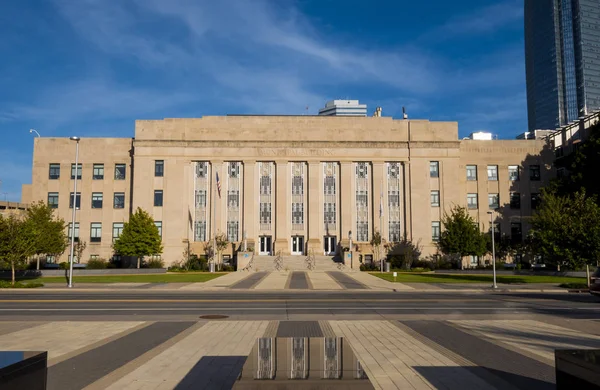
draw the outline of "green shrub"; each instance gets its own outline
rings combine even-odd
[[[13,286],[10,281],[0,280],[0,288],[31,288],[44,287],[43,283],[35,282],[28,283],[16,282]]]
[[[233,266],[231,265],[223,265],[222,267],[222,271],[225,272],[231,272],[235,271]]]
[[[59,269],[64,270],[68,270],[69,268],[69,262],[62,262],[60,263],[59,264]]]
[[[155,258],[150,260],[146,263],[146,267],[149,268],[153,268],[155,269],[160,268],[164,268],[164,261],[160,258]]]
[[[429,272],[430,270],[429,268],[421,267],[415,267],[411,269],[411,272],[417,272],[415,273],[422,272]]]
[[[88,260],[86,267],[86,269],[106,269],[108,266],[108,262],[104,259],[99,258],[97,259],[92,259]]]

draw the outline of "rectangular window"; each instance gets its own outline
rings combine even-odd
[[[368,222],[357,222],[357,241],[360,242],[367,242],[369,241],[368,234]]]
[[[161,238],[162,240],[162,221],[155,221],[154,223],[158,230],[159,235]]]
[[[356,192],[356,205],[359,207],[367,207],[368,203],[368,196],[367,191],[363,191],[359,190],[357,191]]]
[[[477,166],[475,165],[468,165],[466,166],[467,180],[470,181],[477,181]]]
[[[197,242],[205,242],[206,240],[206,221],[195,221],[194,228],[194,240]]]
[[[488,198],[489,208],[491,209],[495,209],[499,208],[499,194],[497,193],[490,193],[492,194],[488,194]]]
[[[198,162],[196,165],[196,177],[199,178],[205,178],[207,175],[208,166],[207,162]]]
[[[92,208],[95,209],[101,209],[103,206],[103,193],[93,193],[92,196]]]
[[[540,166],[538,165],[531,165],[529,166],[530,174],[530,181],[540,181],[541,179]]]
[[[335,183],[335,177],[333,176],[328,176],[330,175],[324,177],[324,194],[327,195],[334,195],[336,194]]]
[[[432,207],[440,207],[439,190],[432,190],[430,194],[430,202]]]
[[[53,209],[54,209],[58,208],[59,196],[59,194],[55,192],[51,192],[53,193],[48,193],[48,206]]]
[[[399,191],[394,190],[390,190],[389,192],[388,190],[388,205],[390,208],[399,207],[400,203],[400,195]]]
[[[93,243],[97,243],[101,242],[101,223],[91,223],[90,236],[90,242]]]
[[[292,195],[303,195],[303,177],[301,176],[293,176],[292,179]]]
[[[231,209],[238,209],[239,207],[239,190],[229,190],[227,195],[228,207]]]
[[[540,195],[537,193],[532,193],[531,196],[531,208],[532,210],[536,210],[538,208],[540,200]]]
[[[331,224],[336,224],[336,204],[334,203],[324,203],[324,222],[326,225]]]
[[[93,167],[93,180],[103,180],[104,178],[104,164],[94,164]]]
[[[269,176],[261,176],[260,181],[260,194],[263,195],[270,195],[271,193],[271,177]]]
[[[75,223],[74,236],[73,236],[72,235],[72,230],[73,226],[72,223],[69,223],[68,226],[68,230],[67,235],[69,240],[71,240],[71,238],[74,237],[75,242],[78,242],[79,240],[79,222],[77,222]]]
[[[521,207],[521,197],[520,193],[514,192],[510,194],[510,208],[513,209],[520,209]]]
[[[230,162],[228,165],[228,173],[230,178],[238,178],[239,176],[239,171],[240,163],[238,162]]]
[[[271,203],[260,203],[260,224],[270,224],[271,222]]]
[[[434,178],[438,178],[439,176],[439,162],[437,161],[430,161],[430,177]]]
[[[195,195],[195,208],[205,208],[207,200],[207,195],[206,197],[207,191],[205,190],[196,190]]]
[[[522,232],[521,223],[519,222],[512,222],[511,225],[511,239],[513,243],[517,243],[522,241]]]
[[[125,193],[119,192],[118,193],[114,193],[114,198],[113,207],[116,209],[123,209],[125,205]]]
[[[71,164],[71,178],[72,180],[75,179],[75,175],[77,174],[77,179],[80,180],[82,176],[82,164],[79,163],[77,166],[77,170],[76,171],[75,164]]]
[[[298,225],[303,224],[303,203],[292,203],[292,224]]]
[[[496,165],[488,165],[487,167],[488,181],[497,181],[498,179],[498,166]]]
[[[161,190],[155,190],[154,193],[154,206],[157,207],[162,207],[163,205],[163,191]]]
[[[400,222],[396,221],[390,221],[389,224],[389,241],[392,242],[399,242],[400,240]]]
[[[113,223],[113,231],[112,235],[113,243],[119,238],[122,233],[124,227],[124,223]]]
[[[156,160],[155,163],[155,177],[163,177],[164,175],[164,161],[162,160]]]
[[[116,164],[115,166],[115,170],[114,179],[117,180],[125,180],[126,176],[126,164]]]
[[[75,198],[76,206],[77,210],[81,208],[81,194],[82,193],[78,192]],[[73,208],[73,193],[70,193],[69,200],[69,208]]]
[[[439,221],[435,221],[431,223],[432,229],[432,241],[434,242],[438,242],[440,239],[440,223]]]
[[[468,194],[467,195],[467,201],[468,209],[478,209],[478,194],[476,193],[470,193]]]
[[[229,242],[237,242],[238,240],[239,222],[237,221],[228,221],[227,224],[227,238]]]
[[[49,179],[52,180],[58,180],[60,177],[60,164],[56,163],[53,163],[49,164]]]
[[[520,177],[520,171],[519,166],[515,165],[512,165],[508,167],[509,180],[512,181],[519,181]]]

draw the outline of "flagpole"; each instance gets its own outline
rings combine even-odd
[[[383,179],[381,180],[380,197],[380,211],[379,215],[380,223],[380,235],[382,243],[383,243]],[[379,253],[380,259],[381,268],[381,272],[384,272],[384,266],[383,259],[381,259],[381,253]]]

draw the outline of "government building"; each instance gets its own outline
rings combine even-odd
[[[537,204],[540,187],[554,175],[551,166],[554,154],[544,140],[490,140],[458,139],[458,123],[360,116],[210,116],[192,119],[137,120],[133,138],[83,138],[79,141],[79,167],[75,166],[76,141],[65,138],[35,138],[32,183],[23,187],[23,203],[45,201],[55,208],[58,216],[70,223],[72,216],[74,180],[77,180],[75,236],[88,244],[80,262],[97,257],[108,259],[113,256],[112,243],[120,234],[129,215],[139,207],[150,213],[159,229],[164,245],[163,258],[167,265],[182,259],[185,248],[200,255],[215,233],[225,234],[232,245],[225,251],[233,256],[244,238],[256,255],[298,255],[301,262],[309,250],[321,255],[333,255],[351,242],[365,255],[372,253],[370,242],[375,232],[380,232],[385,242],[396,242],[405,236],[423,247],[423,256],[436,254],[443,214],[455,205],[466,206],[483,231],[490,231],[490,210],[498,231],[519,241],[529,229],[529,216]],[[56,261],[68,261],[66,254]]]

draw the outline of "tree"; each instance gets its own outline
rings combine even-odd
[[[562,196],[548,190],[542,190],[542,200],[540,206],[532,219],[532,228],[531,232],[536,250],[544,257],[545,261],[558,266],[576,269],[586,264],[591,265],[596,263],[600,257],[600,226],[598,222],[600,218],[600,207],[595,196],[587,196],[584,189],[569,196]]]
[[[145,211],[138,207],[135,213],[130,216],[129,222],[125,222],[121,236],[117,239],[113,245],[115,252],[123,256],[137,257],[137,268],[141,267],[141,259],[145,256],[149,256],[162,253],[163,248],[159,231],[150,215]]]
[[[216,259],[220,259],[222,253],[227,247],[230,243],[227,238],[227,236],[223,233],[216,233],[214,240],[211,239],[208,243],[205,249],[208,256],[213,258],[214,263]],[[213,242],[217,243],[216,244],[216,253],[213,249]]]
[[[495,255],[497,260],[506,261],[509,257],[514,256],[517,252],[517,246],[512,242],[511,238],[506,235],[502,235],[501,238],[497,233],[494,238],[495,238],[494,247],[495,245]],[[487,252],[490,253],[492,252],[492,244],[491,237],[488,235],[486,242],[487,244]]]
[[[469,214],[466,208],[460,206],[456,206],[451,209],[449,216],[447,212],[442,219],[443,231],[441,234],[438,246],[441,252],[453,256],[459,255],[462,258],[469,255],[476,256],[483,256],[487,251],[487,241],[486,234],[480,231],[477,224]]]
[[[83,253],[87,246],[87,242],[83,240],[79,240],[77,241],[76,241],[73,249],[74,255],[78,262],[81,262],[82,256]]]
[[[391,258],[391,264],[392,268],[400,268],[411,269],[416,262],[419,261],[423,248],[420,240],[414,243],[405,236],[400,241],[387,243],[384,246],[387,253]]]
[[[37,269],[39,269],[39,256],[42,254],[58,256],[63,253],[67,246],[66,223],[62,219],[54,217],[54,210],[43,202],[39,202],[31,205],[27,212],[27,218],[32,224],[35,234],[36,241],[35,248],[35,253],[37,256]]]
[[[380,232],[379,231],[375,231],[371,240],[370,243],[373,247],[376,258],[375,259],[377,263],[380,259],[380,252],[379,250],[382,243],[382,237]]]
[[[9,264],[12,272],[12,284],[15,285],[15,269],[23,266],[29,256],[35,255],[36,245],[36,235],[34,227],[30,220],[11,215],[4,217],[0,216],[0,259]]]

